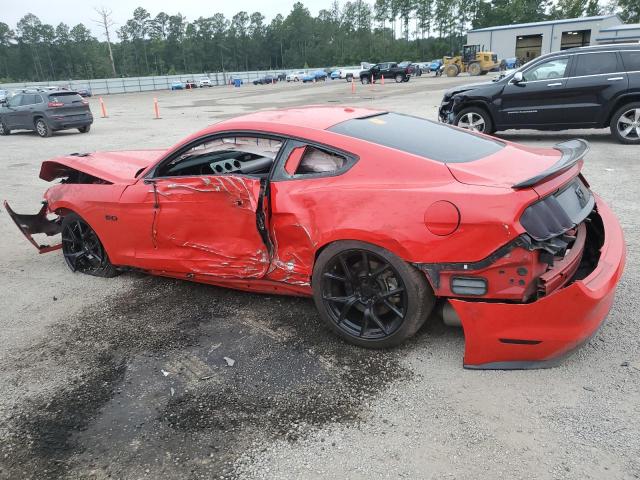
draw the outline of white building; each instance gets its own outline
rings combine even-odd
[[[617,43],[640,42],[640,23],[635,24],[629,24],[617,25],[610,27],[600,29],[600,34],[596,37],[596,41],[601,44],[606,43]]]
[[[623,21],[616,15],[598,16],[499,26],[470,30],[467,35],[467,44],[480,44],[485,50],[497,53],[499,59],[516,57],[525,62],[544,54],[570,48],[608,43],[599,39],[606,37],[615,37],[619,32],[616,27],[620,28]]]

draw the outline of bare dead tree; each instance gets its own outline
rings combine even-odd
[[[111,43],[110,36],[110,28],[116,24],[111,20],[112,10],[108,9],[103,6],[103,7],[93,9],[98,13],[99,17],[96,21],[95,19],[94,22],[103,28],[106,36],[110,60],[112,68],[113,76],[117,76],[115,66]]]

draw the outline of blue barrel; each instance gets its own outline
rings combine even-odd
[[[241,83],[242,83],[240,79],[234,79],[234,86],[237,87],[241,87]]]

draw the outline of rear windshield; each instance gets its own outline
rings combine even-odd
[[[81,96],[74,92],[57,92],[59,93],[49,94],[49,101],[54,102],[60,102],[66,104],[79,103],[84,102]]]
[[[399,150],[444,163],[461,163],[473,161],[494,154],[503,148],[504,144],[498,141],[484,138],[446,125],[420,118],[396,113],[383,113],[376,115],[344,121],[329,128],[329,131],[349,136]]]

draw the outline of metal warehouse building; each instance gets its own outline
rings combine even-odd
[[[497,53],[499,59],[516,57],[526,62],[543,54],[575,47],[594,45],[601,43],[611,43],[610,37],[620,38],[625,37],[625,41],[631,41],[630,35],[634,34],[638,35],[640,26],[622,25],[621,19],[616,15],[587,17],[490,27],[472,30],[467,33],[467,44],[478,44],[491,51]],[[626,33],[621,29],[625,27],[634,27]]]

